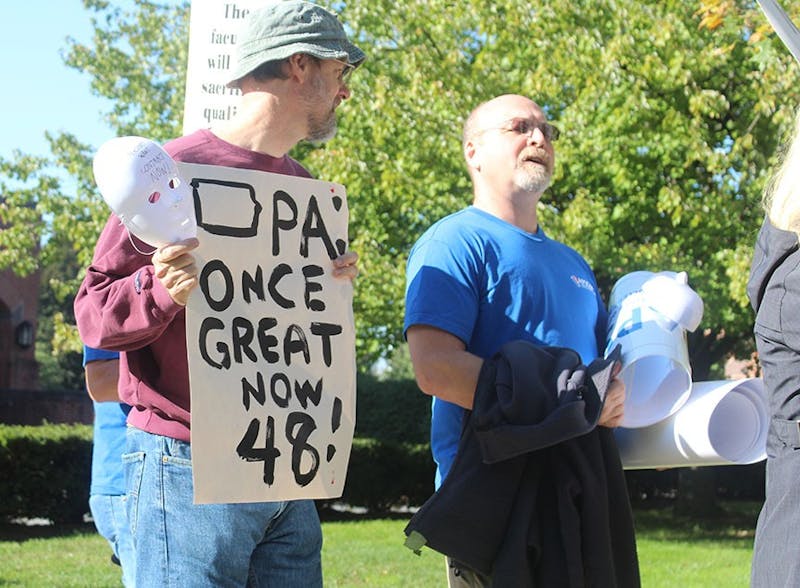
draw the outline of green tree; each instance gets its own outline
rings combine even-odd
[[[46,133],[51,155],[38,158],[16,150],[8,160],[0,158],[0,227],[0,266],[24,275],[39,267],[43,268],[42,317],[36,356],[43,367],[43,384],[49,387],[70,387],[79,382],[80,366],[74,359],[80,348],[71,308],[74,294],[91,259],[94,244],[108,216],[108,209],[96,191],[91,170],[91,159],[95,148],[69,133]],[[103,0],[83,0],[95,30],[91,46],[83,45],[69,37],[63,56],[66,65],[89,74],[93,94],[109,99],[110,109],[105,118],[110,127],[119,135],[134,134],[165,140],[179,133],[182,112],[187,44],[188,4],[161,4],[136,0],[128,11]]]
[[[744,292],[754,237],[763,214],[758,200],[774,163],[777,147],[790,125],[798,98],[798,69],[774,35],[752,34],[764,21],[750,3],[738,2],[720,27],[710,28],[700,5],[681,1],[551,0],[531,4],[518,0],[464,3],[428,1],[349,0],[343,17],[367,47],[370,58],[354,81],[355,98],[345,114],[344,130],[336,144],[309,156],[329,173],[338,173],[348,187],[354,218],[355,248],[364,252],[365,279],[358,286],[370,292],[359,301],[367,316],[374,312],[385,316],[379,327],[395,346],[401,333],[402,267],[411,243],[430,222],[470,201],[470,193],[460,154],[460,120],[479,102],[506,91],[526,94],[537,100],[565,132],[557,146],[558,172],[542,203],[541,222],[550,234],[571,244],[589,259],[606,294],[617,279],[631,270],[685,270],[707,306],[703,323],[689,341],[696,379],[702,379],[732,351],[751,348],[752,318]]]
[[[525,93],[538,101],[562,128],[556,177],[541,206],[541,222],[549,234],[572,245],[591,261],[606,295],[617,278],[634,269],[685,270],[707,305],[703,324],[689,343],[698,380],[737,346],[750,347],[752,318],[743,291],[751,249],[762,213],[758,200],[798,100],[798,69],[751,2],[718,1],[544,0],[533,5],[519,0],[453,3],[448,0],[348,0],[335,5],[370,57],[353,78],[353,98],[342,108],[338,138],[321,147],[303,146],[294,153],[317,174],[348,186],[352,248],[362,254],[355,301],[360,365],[365,367],[402,345],[403,269],[408,250],[421,232],[438,218],[469,203],[471,194],[461,155],[460,130],[464,116],[481,101],[505,92]],[[120,134],[141,134],[161,141],[179,134],[187,47],[187,7],[137,0],[129,11],[99,0],[84,0],[97,30],[90,46],[69,40],[65,63],[89,74],[93,92],[110,100],[109,124]],[[48,264],[50,243],[70,244],[83,268],[107,213],[93,188],[88,164],[93,148],[68,135],[49,136],[53,157],[43,160],[17,154],[12,161],[0,161],[4,195],[0,219],[7,227],[0,238],[0,266],[26,271],[36,262]],[[81,273],[61,276],[60,289],[73,292]],[[70,192],[53,170],[64,170],[77,184]],[[69,333],[67,316],[56,333]],[[784,2],[796,12],[800,2]],[[41,257],[33,255],[43,242]]]

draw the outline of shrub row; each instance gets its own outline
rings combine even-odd
[[[434,469],[429,446],[430,398],[419,391],[413,380],[383,380],[363,373],[358,379],[357,415],[354,441],[342,501],[350,505],[367,507],[372,511],[383,511],[395,505],[420,505],[432,494]],[[45,425],[39,426],[16,426],[0,425],[0,520],[43,517],[58,522],[78,522],[88,510],[88,495],[90,476],[92,427],[84,425]],[[717,495],[732,498],[763,499],[763,467],[763,463],[750,466],[714,467]],[[678,469],[660,472],[645,470],[626,472],[632,502],[638,503],[676,496],[678,488]]]
[[[433,493],[434,465],[431,457],[429,444],[408,444],[382,441],[371,439],[355,438],[343,494],[341,501],[348,504],[367,507],[371,511],[383,512],[394,506],[401,505],[421,505]]]
[[[39,426],[12,426],[0,425],[0,520],[19,518],[45,518],[58,522],[80,522],[88,509],[88,494],[90,478],[92,427],[87,425],[45,425]]]
[[[20,518],[45,518],[58,522],[80,522],[87,511],[91,456],[91,427],[84,425],[45,425],[39,426],[0,426],[0,522]],[[382,512],[396,505],[420,505],[431,495],[434,469],[428,443],[412,443],[357,437],[353,443],[346,482],[341,501],[351,505],[367,507],[371,512]],[[764,463],[747,466],[714,467],[716,495],[734,499],[763,500]],[[639,504],[672,499],[677,495],[679,469],[661,471],[639,470],[626,472],[632,503]]]
[[[382,510],[398,504],[421,504],[432,492],[433,468],[428,441],[430,414],[430,399],[420,392],[413,380],[383,381],[371,375],[359,375],[358,382],[356,432],[342,501],[352,505],[365,506],[373,510]],[[92,426],[83,425],[55,425],[46,423],[40,426],[16,426],[0,425],[0,520],[19,518],[45,518],[58,522],[80,522],[87,511],[91,461]]]
[[[46,518],[58,523],[81,522],[88,509],[91,457],[92,427],[84,425],[45,425],[39,426],[0,426],[0,520],[7,521],[18,518]],[[342,501],[352,505],[365,506],[372,511],[383,511],[397,504],[421,504],[432,492],[433,469],[428,444],[411,444],[359,438],[354,440]]]
[[[357,382],[357,414],[355,432],[355,437],[377,439],[386,442],[418,444],[429,443],[431,407],[431,398],[420,391],[413,379],[393,380],[381,380],[369,374],[359,374]]]

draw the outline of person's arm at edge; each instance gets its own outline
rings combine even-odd
[[[154,268],[148,255],[143,255],[133,249],[132,238],[119,220],[112,213],[97,243],[92,264],[88,269],[74,301],[75,318],[82,341],[93,348],[122,351],[140,348],[158,338],[182,307],[173,301],[168,291],[154,275]],[[147,243],[138,245],[147,249]]]
[[[429,325],[413,325],[408,328],[406,336],[418,386],[425,393],[468,409],[472,408],[476,388],[483,360],[479,357],[467,351],[464,343],[452,334]]]
[[[465,344],[455,336],[437,328],[425,325],[412,325],[407,331],[406,336],[418,386],[425,393],[468,409],[473,407],[474,396],[483,360],[477,356],[465,350]],[[619,377],[620,365],[614,367],[614,377],[607,391],[604,404],[597,425],[611,428],[619,426],[624,415],[625,388],[624,383]]]
[[[120,402],[118,391],[119,363],[119,359],[111,359],[107,360],[96,360],[87,363],[85,367],[85,376],[86,388],[89,395],[95,402]]]

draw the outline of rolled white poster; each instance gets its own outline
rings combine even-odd
[[[750,464],[766,459],[766,443],[769,424],[768,405],[762,378],[751,379],[695,382],[689,399],[674,415],[652,426],[634,429],[619,427],[615,433],[624,469],[639,469],[696,466]]]
[[[676,412],[688,399],[692,385],[685,330],[696,330],[702,317],[703,309],[702,299],[688,286],[686,273],[637,271],[625,275],[617,281],[610,295],[609,335],[606,354],[617,345],[621,346],[622,378],[626,387],[625,413],[622,427],[645,427],[663,420]]]

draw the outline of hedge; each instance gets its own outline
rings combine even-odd
[[[373,510],[383,510],[398,504],[420,504],[432,493],[433,465],[430,455],[428,436],[430,416],[430,399],[418,390],[413,380],[382,381],[370,375],[361,375],[358,379],[356,437],[354,441],[342,500],[352,505],[365,506]],[[59,522],[80,522],[87,511],[91,461],[92,426],[84,425],[55,425],[46,423],[40,426],[16,426],[0,425],[0,521],[21,518],[44,518]]]
[[[434,465],[431,457],[429,444],[409,444],[385,442],[374,439],[365,439],[354,439],[346,481],[341,501],[347,504],[367,507],[372,512],[385,512],[395,505],[420,505],[433,493]]]
[[[66,522],[81,522],[88,509],[88,497],[90,476],[92,427],[87,425],[45,424],[41,426],[14,426],[0,425],[0,519],[7,520],[18,518],[47,518],[57,523]]]
[[[431,398],[420,391],[414,380],[407,379],[399,380],[381,380],[369,374],[360,374],[357,381],[357,396],[355,437],[376,439],[386,442],[418,444],[429,444],[431,407]]]
[[[430,398],[419,391],[413,380],[381,380],[370,375],[360,375],[358,379],[357,412],[355,434],[342,501],[353,506],[363,506],[373,511],[383,511],[395,505],[420,505],[432,494],[434,469],[429,447]],[[59,522],[80,522],[88,510],[92,428],[86,425],[55,425],[46,423],[41,426],[16,426],[0,425],[0,521],[21,518],[44,518]],[[731,498],[763,499],[764,463],[748,466],[715,467],[717,495]],[[660,472],[645,470],[625,472],[632,501],[641,503],[675,496],[678,490],[677,469]]]
[[[57,522],[81,522],[88,509],[91,451],[91,427],[83,425],[45,425],[39,426],[0,426],[0,522],[21,518],[45,518]],[[428,444],[401,443],[375,439],[355,438],[353,444],[347,477],[341,501],[351,505],[367,507],[372,513],[380,513],[399,505],[421,505],[433,492],[432,484],[434,469]],[[717,495],[731,499],[763,500],[763,479],[764,463],[747,466],[715,466]],[[639,470],[626,472],[632,502],[639,504],[674,499],[678,489],[678,469],[661,471]],[[323,506],[332,501],[322,501]]]
[[[91,427],[84,425],[45,425],[39,426],[0,426],[0,520],[7,521],[19,518],[46,518],[58,523],[80,523],[88,511],[92,433]],[[346,483],[341,501],[382,513],[394,505],[421,504],[432,493],[433,467],[428,444],[408,444],[356,438],[353,442]]]
[[[91,453],[91,427],[84,425],[45,425],[39,426],[0,426],[0,520],[8,521],[19,518],[46,518],[58,523],[80,523],[88,511]],[[422,504],[432,492],[433,468],[428,444],[415,445],[384,442],[374,439],[354,439],[342,501],[352,505],[368,507],[371,511],[383,512],[396,505]]]

